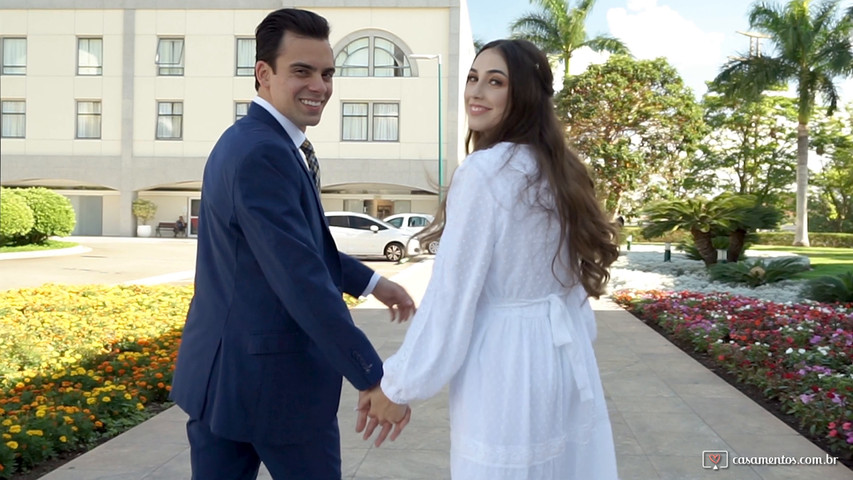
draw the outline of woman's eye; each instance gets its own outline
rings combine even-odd
[[[472,83],[470,82],[475,82],[477,81],[477,77],[473,76],[468,76],[467,78],[467,82]]]

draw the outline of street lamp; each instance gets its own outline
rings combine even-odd
[[[441,204],[443,194],[442,190],[443,180],[442,151],[443,142],[442,127],[442,59],[441,54],[410,54],[408,57],[415,60],[437,60],[438,72],[438,159],[438,194],[439,204]]]

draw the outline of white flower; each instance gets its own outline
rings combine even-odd
[[[652,288],[664,290],[679,291],[685,290],[702,293],[722,292],[780,303],[800,303],[804,300],[801,292],[806,280],[787,280],[752,288],[737,286],[711,281],[703,262],[689,259],[682,253],[672,252],[672,262],[663,262],[663,247],[639,245],[629,252],[623,251],[611,268],[610,291],[625,289],[636,289],[640,290]],[[766,252],[748,251],[749,258],[785,256],[777,252]]]
[[[785,352],[786,354],[790,354],[794,352],[793,348],[791,348],[789,347]]]

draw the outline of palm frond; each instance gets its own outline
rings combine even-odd
[[[626,44],[617,38],[605,35],[600,35],[586,41],[579,45],[588,47],[596,52],[604,51],[614,54],[632,55]]]
[[[530,14],[517,19],[510,26],[512,32],[511,37],[518,39],[525,39],[533,43],[547,54],[559,54],[562,50],[562,46],[560,40],[560,35],[552,18],[545,12]]]

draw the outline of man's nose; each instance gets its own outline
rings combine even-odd
[[[312,91],[325,92],[329,87],[321,74],[317,75],[313,75],[310,80],[309,87]]]

